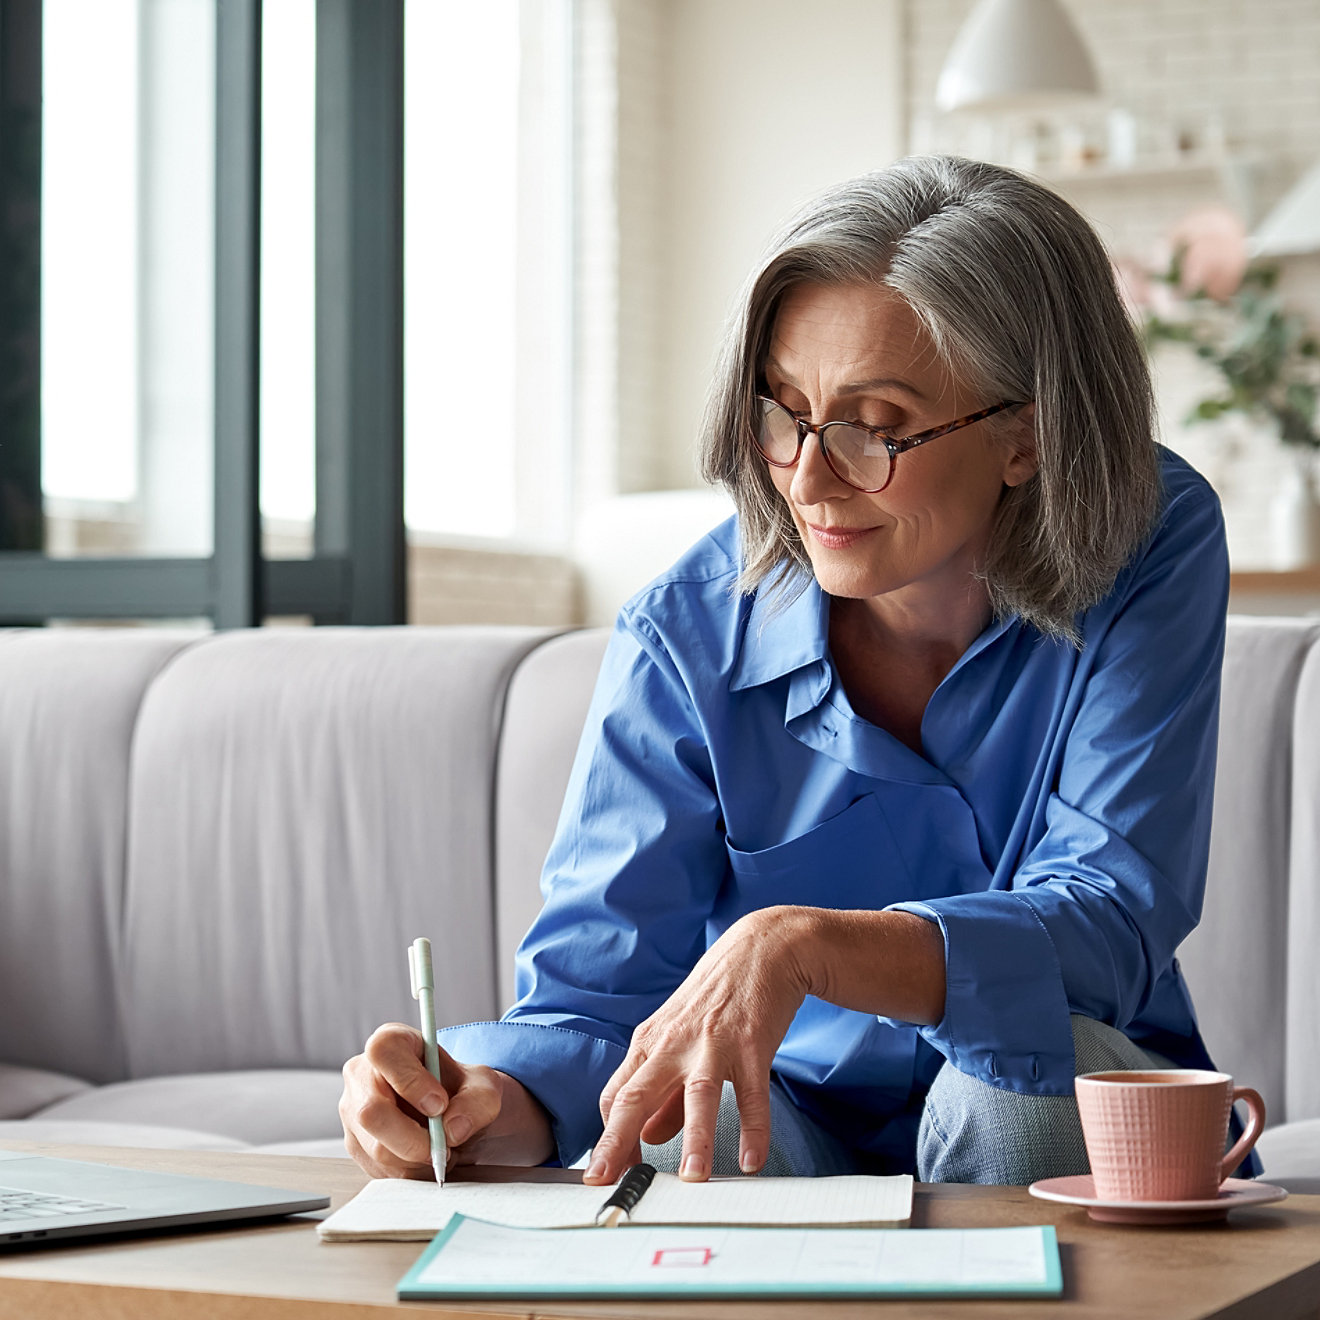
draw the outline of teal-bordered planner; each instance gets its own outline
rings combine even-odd
[[[640,1299],[707,1298],[1055,1297],[1062,1293],[1062,1273],[1053,1226],[959,1229],[651,1227],[520,1230],[456,1214],[397,1286],[400,1300],[532,1300],[624,1297]]]

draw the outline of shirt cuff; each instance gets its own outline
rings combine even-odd
[[[1011,891],[988,891],[892,905],[884,910],[909,912],[938,924],[944,937],[946,965],[946,997],[943,1021],[930,1027],[889,1018],[879,1020],[898,1026],[912,1026],[962,1072],[1000,1089],[1029,1094],[1072,1095],[1075,1066],[1069,1006],[1053,941],[1034,910]]]
[[[622,1046],[569,1028],[527,1021],[488,1021],[442,1029],[437,1033],[440,1046],[461,1062],[485,1065],[507,1074],[527,1088],[548,1112],[561,1165],[569,1168],[590,1148],[602,1131],[598,1102],[602,1089],[626,1056]]]

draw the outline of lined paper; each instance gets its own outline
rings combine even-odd
[[[914,1186],[910,1176],[877,1177],[860,1175],[817,1178],[760,1178],[716,1179],[704,1184],[684,1183],[674,1175],[659,1174],[631,1217],[632,1224],[693,1224],[813,1226],[897,1226],[909,1221]]]
[[[911,1216],[912,1180],[909,1175],[814,1178],[718,1178],[706,1183],[684,1183],[672,1174],[657,1175],[627,1224],[718,1224],[808,1226],[814,1225],[887,1227],[905,1225]],[[441,1230],[455,1214],[518,1228],[558,1228],[591,1227],[611,1188],[560,1183],[450,1181],[442,1188],[429,1181],[387,1179],[371,1181],[354,1199],[318,1225],[318,1233],[325,1242],[368,1239],[424,1240]]]

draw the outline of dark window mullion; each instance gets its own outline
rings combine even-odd
[[[261,62],[261,0],[217,0],[216,115],[215,459],[213,593],[212,615],[217,628],[257,626],[263,618],[259,469]]]
[[[403,0],[318,0],[316,95],[316,330],[317,555],[343,556],[347,566],[347,598],[341,621],[360,624],[403,623],[406,609],[403,492]]]
[[[42,141],[42,0],[0,0],[0,401],[0,550],[34,551],[42,548],[44,537],[41,478],[40,377],[40,297]]]

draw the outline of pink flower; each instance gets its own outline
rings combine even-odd
[[[1201,292],[1222,303],[1238,290],[1248,263],[1245,224],[1235,212],[1223,205],[1210,205],[1192,211],[1179,222],[1171,236],[1175,251],[1182,252],[1180,290],[1186,295]]]

